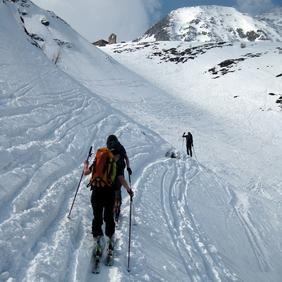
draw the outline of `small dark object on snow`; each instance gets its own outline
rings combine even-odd
[[[175,151],[175,149],[169,149],[171,150],[167,151],[165,155],[166,157],[175,158],[179,159],[180,157],[180,155],[178,151]]]
[[[282,96],[280,96],[276,101],[276,103],[282,104]]]
[[[30,34],[30,37],[34,40],[44,42],[44,39],[38,35],[36,34]]]
[[[234,63],[235,61],[231,59],[227,59],[229,60],[226,60],[218,64],[220,67],[225,67],[230,65]]]
[[[49,26],[50,23],[45,17],[41,19],[41,23],[46,26]]]

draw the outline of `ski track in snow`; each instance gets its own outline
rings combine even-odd
[[[6,36],[5,29],[0,29],[1,48],[1,73],[7,76],[0,79],[0,155],[1,159],[0,168],[0,280],[7,281],[112,281],[239,281],[250,278],[254,281],[272,281],[279,276],[279,250],[275,254],[274,249],[280,242],[268,249],[266,236],[272,235],[271,229],[274,225],[279,233],[279,214],[281,210],[281,184],[265,190],[255,178],[250,181],[249,193],[241,191],[221,179],[218,174],[202,164],[181,154],[180,159],[164,158],[165,153],[171,146],[147,128],[155,130],[173,144],[176,135],[187,125],[203,129],[199,134],[204,141],[208,136],[215,145],[219,138],[226,156],[244,133],[229,135],[225,131],[225,121],[193,104],[188,104],[153,86],[147,81],[123,68],[112,58],[85,44],[75,46],[76,50],[60,49],[60,60],[57,67],[50,63],[40,49],[31,46],[22,30],[22,26],[16,28],[7,14],[17,13],[11,7],[15,4],[0,2],[0,21],[14,37]],[[132,272],[127,273],[127,252],[129,200],[124,192],[121,221],[115,235],[118,239],[114,267],[101,267],[101,273],[96,277],[91,272],[92,235],[91,230],[92,211],[90,203],[90,193],[86,187],[87,179],[83,179],[70,220],[66,218],[81,173],[83,160],[91,144],[95,148],[105,145],[106,136],[110,133],[118,135],[126,147],[134,173],[132,177],[134,190],[131,265]],[[255,217],[262,201],[254,197],[258,194],[269,206],[276,205],[271,214],[264,212]],[[249,122],[250,136],[244,145],[257,135]],[[48,39],[53,40],[60,32],[48,30]],[[261,223],[260,215],[267,215],[265,221],[272,219],[271,224]],[[32,34],[32,17],[26,17],[26,22]],[[48,58],[55,54],[50,54],[46,45],[44,50]],[[226,179],[230,177],[230,170],[226,169]],[[259,153],[259,148],[253,148],[253,154]],[[238,148],[237,156],[244,163]],[[267,276],[273,269],[277,272],[271,276]],[[78,38],[70,36],[75,43]],[[208,149],[213,155],[213,146]],[[84,64],[80,69],[80,58]],[[90,91],[83,87],[81,83],[88,87]],[[273,252],[276,257],[271,261]],[[116,96],[111,95],[114,89]],[[277,201],[273,195],[279,196]],[[129,115],[124,116],[120,111]]]
[[[166,229],[165,233],[169,234],[168,239],[171,243],[178,260],[181,265],[182,270],[177,267],[177,271],[186,273],[187,281],[218,281],[237,281],[238,277],[224,265],[222,259],[217,251],[203,232],[199,224],[193,214],[189,206],[189,193],[190,185],[195,185],[201,172],[194,161],[187,159],[173,161],[169,159],[167,160],[160,160],[149,164],[144,170],[142,175],[137,181],[139,187],[136,198],[137,219],[139,218],[138,214],[145,212],[146,206],[151,204],[149,203],[145,204],[144,208],[140,207],[144,193],[150,193],[147,189],[143,190],[145,186],[151,189],[160,189],[160,203],[153,203],[161,207],[161,212],[155,215],[155,221],[158,221],[158,217],[163,218]],[[142,264],[146,263],[146,256],[142,259],[140,258],[138,264]],[[157,183],[150,178],[155,175],[159,176]],[[150,276],[157,280],[160,279],[158,275],[152,273]],[[135,273],[138,278],[141,273]],[[139,272],[137,266],[134,271]],[[166,281],[171,281],[169,276]],[[137,246],[141,248],[141,242]],[[149,224],[145,222],[141,225]],[[143,251],[137,250],[138,253]],[[175,276],[177,274],[172,272]]]
[[[104,109],[93,97],[77,95],[80,89],[74,89],[45,96],[45,104],[35,99],[34,104],[26,106],[25,101],[20,99],[30,99],[37,86],[29,87],[25,85],[17,88],[6,102],[6,111],[1,112],[1,121],[7,126],[13,125],[8,133],[10,138],[14,138],[13,143],[3,143],[2,153],[5,149],[9,154],[6,165],[0,169],[8,172],[1,175],[4,184],[7,179],[13,179],[2,191],[1,204],[1,222],[0,226],[1,236],[0,249],[5,255],[4,261],[1,266],[2,273],[1,278],[5,279],[14,274],[16,280],[27,281],[39,280],[44,281],[68,281],[73,279],[79,281],[88,280],[89,269],[84,267],[90,263],[92,239],[89,232],[92,216],[89,201],[89,193],[87,189],[82,192],[83,198],[78,195],[77,202],[82,201],[89,209],[82,209],[78,214],[74,211],[72,220],[68,221],[65,216],[71,203],[81,169],[76,168],[82,163],[81,156],[86,153],[78,145],[81,140],[76,137],[79,132],[82,139],[86,132],[91,134],[94,147],[105,142],[106,135],[114,126],[118,135],[136,134],[144,137],[144,145],[141,141],[137,147],[127,148],[134,156],[131,161],[141,165],[147,163],[148,152],[152,150],[149,139],[153,142],[157,138],[147,133],[142,134],[138,128],[119,118],[114,114],[104,113]],[[15,120],[21,120],[28,125],[26,129],[18,128]],[[33,120],[40,111],[41,117],[37,123],[30,126],[29,120]],[[98,113],[90,119],[90,115],[95,107]],[[13,107],[17,107],[18,111],[13,112]],[[19,168],[17,160],[22,161]],[[19,135],[19,130],[26,132]],[[64,147],[67,154],[62,153]],[[36,85],[40,85],[39,78]],[[48,149],[48,154],[43,153]]]
[[[242,200],[237,196],[235,192],[230,189],[229,188],[229,193],[230,193],[232,197],[232,201],[231,202],[234,208],[234,210],[236,214],[240,220],[242,225],[243,226],[247,236],[250,244],[252,248],[258,263],[259,267],[262,272],[268,272],[271,268],[270,264],[270,260],[267,256],[263,246],[263,241],[261,238],[260,233],[252,222],[251,215],[248,210],[248,206],[246,204],[246,199]],[[247,199],[246,195],[245,196]]]
[[[92,217],[88,190],[83,191],[86,208],[78,216],[74,210],[71,222],[66,219],[66,214],[70,206],[81,170],[81,158],[84,154],[85,143],[81,141],[84,136],[90,136],[89,141],[95,146],[105,142],[107,133],[115,126],[116,134],[131,134],[132,128],[136,134],[140,134],[140,130],[114,114],[107,112],[95,98],[89,95],[82,95],[81,88],[71,88],[65,91],[49,93],[41,93],[44,97],[41,102],[36,96],[31,104],[34,93],[45,78],[43,74],[11,91],[2,102],[1,106],[6,110],[1,111],[1,130],[7,135],[5,141],[10,139],[14,142],[3,142],[1,149],[2,156],[6,157],[6,165],[1,167],[1,171],[6,173],[1,174],[1,203],[0,207],[1,217],[0,230],[1,234],[0,249],[5,254],[1,266],[1,279],[5,279],[14,274],[16,280],[27,281],[39,280],[44,281],[68,281],[75,277],[78,282],[85,278],[81,273],[87,273],[87,269],[81,269],[80,263],[89,260],[92,240],[88,231]],[[147,139],[143,146],[137,148],[135,157],[141,160],[149,154],[145,153],[151,150]],[[67,278],[65,269],[71,269]],[[149,134],[144,138],[151,138]],[[82,199],[79,195],[77,201]],[[40,119],[35,119],[40,114]],[[93,110],[97,112],[94,116]]]
[[[163,206],[164,212],[169,211],[171,212],[167,214],[168,221],[171,225],[171,228],[175,234],[174,238],[177,243],[177,247],[180,253],[186,266],[188,265],[187,273],[191,277],[191,281],[221,281],[221,271],[228,273],[217,254],[211,251],[207,239],[200,229],[200,227],[189,207],[189,185],[200,173],[199,169],[190,166],[189,167],[185,161],[179,164],[175,173],[176,177],[172,177],[169,192],[165,199],[166,181],[166,174],[169,173],[172,168],[168,168],[162,182]],[[190,258],[188,264],[185,259]],[[183,188],[183,183],[186,183],[184,190]],[[223,277],[225,281],[227,277]],[[184,254],[181,255],[181,250]],[[183,182],[183,175],[185,176]]]

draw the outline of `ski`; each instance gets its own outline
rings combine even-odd
[[[105,244],[103,244],[103,240],[98,239],[93,250],[92,259],[92,273],[96,274],[100,274],[101,262],[103,259],[103,250],[105,246]],[[114,263],[114,248],[117,240],[112,238],[112,239],[108,241],[107,246],[107,250],[105,256],[105,265],[108,266],[112,266]]]
[[[115,228],[118,230],[120,227],[120,219],[117,215],[115,218]]]
[[[92,273],[97,274],[101,273],[100,272],[100,256],[95,256],[94,259],[92,271]]]
[[[101,244],[100,239],[98,239],[95,246],[93,250],[93,254],[92,256],[93,260],[92,273],[97,274],[101,273],[100,272],[100,265],[101,259],[103,252],[103,248]]]
[[[108,250],[108,252],[106,256],[105,265],[108,266],[113,266],[114,262],[114,251],[112,250]]]
[[[116,239],[113,239],[108,242],[107,252],[105,261],[105,265],[108,266],[112,266],[114,263],[114,250],[116,242]]]

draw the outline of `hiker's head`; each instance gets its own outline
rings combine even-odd
[[[110,148],[110,145],[115,143],[118,142],[118,138],[114,135],[109,135],[106,142],[108,148]]]

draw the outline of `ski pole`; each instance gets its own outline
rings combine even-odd
[[[136,223],[135,216],[134,217],[135,212],[133,202],[132,200],[131,207],[131,221],[133,225],[133,226],[137,224]],[[131,184],[131,177],[128,173],[130,187],[132,187]]]
[[[73,208],[76,197],[79,189],[80,185],[81,182],[83,177],[84,171],[82,171],[81,175],[76,191],[71,207],[69,212],[68,217],[70,219],[71,212]],[[88,161],[91,156],[92,150],[92,146],[91,146],[88,154],[87,161],[88,163]]]
[[[131,239],[131,225],[132,225],[131,221],[132,213],[132,196],[130,196],[130,209],[129,224],[129,235],[128,250],[128,263],[127,270],[129,273],[131,269],[130,268],[130,255]]]
[[[198,163],[198,161],[197,156],[195,151],[194,146],[192,146],[195,158]]]
[[[130,195],[130,206],[129,223],[129,234],[128,251],[128,262],[127,271],[130,272],[130,255],[131,239],[131,228],[132,222],[131,224],[132,214],[132,195]],[[131,179],[130,174],[128,174],[129,178],[129,179],[130,189],[131,187]]]

